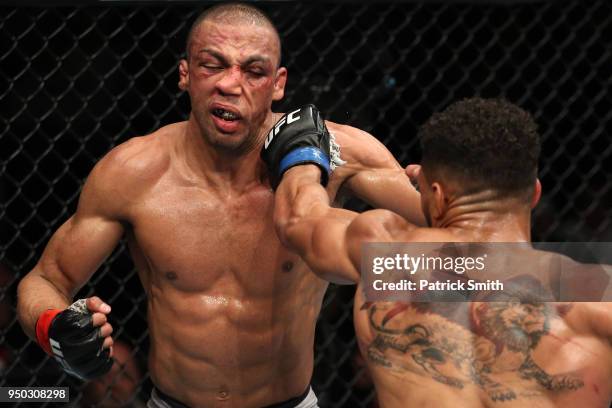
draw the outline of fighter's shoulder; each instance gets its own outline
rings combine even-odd
[[[350,161],[354,160],[371,166],[375,166],[379,165],[385,167],[391,164],[395,166],[396,161],[386,147],[377,138],[365,131],[355,127],[347,125],[343,125],[326,120],[326,125],[329,131],[333,136],[336,143],[339,145],[342,159]]]
[[[385,242],[402,241],[405,236],[413,233],[418,228],[399,215],[391,211],[380,209],[373,209],[375,210],[365,211],[355,218],[349,227],[347,234],[355,237],[358,241]]]
[[[134,137],[115,147],[104,156],[96,165],[92,174],[98,178],[104,178],[118,184],[128,186],[135,182],[145,184],[149,181],[157,179],[168,167],[170,159],[170,142],[171,136],[175,131],[174,127],[179,124],[174,124],[162,128],[148,135]]]
[[[442,228],[420,227],[414,227],[403,239],[408,242],[460,242],[463,240],[461,236],[458,236],[454,234],[447,229]]]
[[[80,195],[78,212],[82,213],[95,212],[109,217],[126,219],[129,215],[130,204],[140,202],[144,193],[148,191],[167,169],[169,160],[168,139],[168,129],[163,128],[149,135],[132,138],[114,148],[98,161],[87,178]]]
[[[557,305],[557,309],[562,311],[560,315],[574,330],[588,334],[593,334],[598,337],[606,339],[612,343],[612,302],[575,302],[573,303],[565,303]]]

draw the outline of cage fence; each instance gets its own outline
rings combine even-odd
[[[519,4],[443,3],[258,3],[277,23],[283,42],[283,64],[290,70],[286,95],[278,111],[313,101],[329,120],[362,128],[380,139],[403,165],[420,161],[416,129],[434,112],[459,99],[473,96],[504,97],[534,114],[543,140],[539,174],[544,187],[543,199],[534,212],[533,239],[537,241],[612,241],[612,195],[611,78],[612,4],[602,0],[585,1],[550,1]],[[184,55],[185,35],[201,7],[194,4],[104,4],[81,6],[0,6],[0,110],[1,114],[0,249],[0,386],[70,386],[72,404],[87,406],[91,386],[69,377],[23,333],[15,317],[15,291],[18,280],[34,266],[52,232],[73,213],[81,186],[95,163],[112,147],[136,135],[144,135],[168,123],[184,120],[190,111],[188,97],[178,89],[177,63]],[[322,407],[375,407],[376,399],[355,342],[351,312],[354,287],[331,287],[326,295],[316,334],[316,361],[313,383]],[[123,374],[136,384],[130,405],[147,400],[151,387],[146,368],[147,339],[145,294],[123,243],[80,292],[80,296],[98,295],[112,304],[116,339],[123,344],[133,370]],[[107,391],[105,403],[118,404]],[[351,207],[362,209],[362,204],[351,201]]]

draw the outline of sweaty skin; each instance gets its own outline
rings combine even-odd
[[[267,132],[282,115],[270,111],[271,102],[282,98],[287,70],[277,67],[277,46],[270,30],[256,25],[248,29],[206,21],[193,34],[189,60],[180,61],[180,87],[189,92],[193,110],[187,121],[166,126],[147,136],[134,138],[110,151],[93,169],[83,189],[76,213],[55,232],[36,267],[21,282],[19,288],[19,318],[25,331],[33,338],[36,319],[46,308],[65,308],[124,235],[147,296],[151,347],[148,367],[154,384],[171,397],[193,407],[261,407],[300,395],[309,385],[313,368],[313,342],[315,325],[327,283],[311,273],[305,263],[281,244],[273,228],[273,196],[259,152]],[[394,158],[376,139],[361,130],[328,122],[342,150],[342,158],[348,162],[329,180],[328,193],[334,198],[340,189],[356,195],[373,204],[395,209],[398,197],[413,203],[402,214],[422,224],[419,196]],[[239,120],[224,121],[212,113],[220,108],[234,112]],[[374,183],[386,185],[388,192],[381,196]],[[112,271],[120,277],[123,271]]]
[[[361,244],[365,242],[529,242],[529,205],[511,199],[499,199],[490,191],[465,196],[450,194],[446,196],[448,206],[444,212],[439,207],[445,200],[423,202],[424,211],[433,221],[432,228],[418,228],[398,215],[385,210],[374,210],[360,214],[330,207],[326,193],[319,183],[320,170],[310,164],[289,169],[276,192],[275,222],[281,240],[300,254],[319,276],[330,281],[358,284],[354,305],[354,323],[359,346],[371,371],[381,406],[385,408],[418,407],[563,407],[589,407],[608,408],[612,398],[612,303],[532,303],[522,300],[518,302],[424,303],[366,302],[360,280]],[[504,265],[504,270],[526,270],[525,265],[536,265],[548,256],[527,248],[514,258],[517,265]],[[422,198],[431,196],[430,187],[422,173],[416,170]],[[536,204],[539,194],[539,183],[535,189],[532,205]],[[534,279],[533,289],[541,290],[543,283]]]

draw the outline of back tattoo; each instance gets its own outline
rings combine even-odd
[[[376,335],[367,348],[367,356],[371,363],[399,372],[412,372],[453,388],[462,389],[469,383],[479,387],[494,401],[501,402],[537,395],[537,385],[548,391],[577,390],[585,385],[581,377],[573,373],[550,375],[534,361],[532,354],[543,337],[549,335],[551,321],[567,313],[571,305],[555,306],[551,304],[532,301],[505,300],[483,303],[407,303],[387,302],[365,303],[361,309],[367,309],[370,326]],[[519,383],[531,383],[532,386],[515,387]]]

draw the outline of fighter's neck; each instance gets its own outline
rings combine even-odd
[[[511,242],[529,242],[531,237],[530,233],[531,225],[529,208],[512,199],[505,200],[494,197],[479,197],[470,196],[457,199],[450,203],[448,210],[441,218],[434,220],[435,226],[456,231],[462,234],[466,233],[484,241]]]
[[[236,151],[210,146],[202,136],[193,118],[187,121],[182,141],[177,147],[184,158],[187,166],[196,173],[203,177],[212,185],[221,189],[228,188],[235,190],[244,190],[254,185],[264,183],[267,178],[267,171],[264,164],[260,159],[260,150],[267,133],[265,130],[272,126],[275,115],[270,114],[262,127],[260,133],[251,145],[240,151]]]

